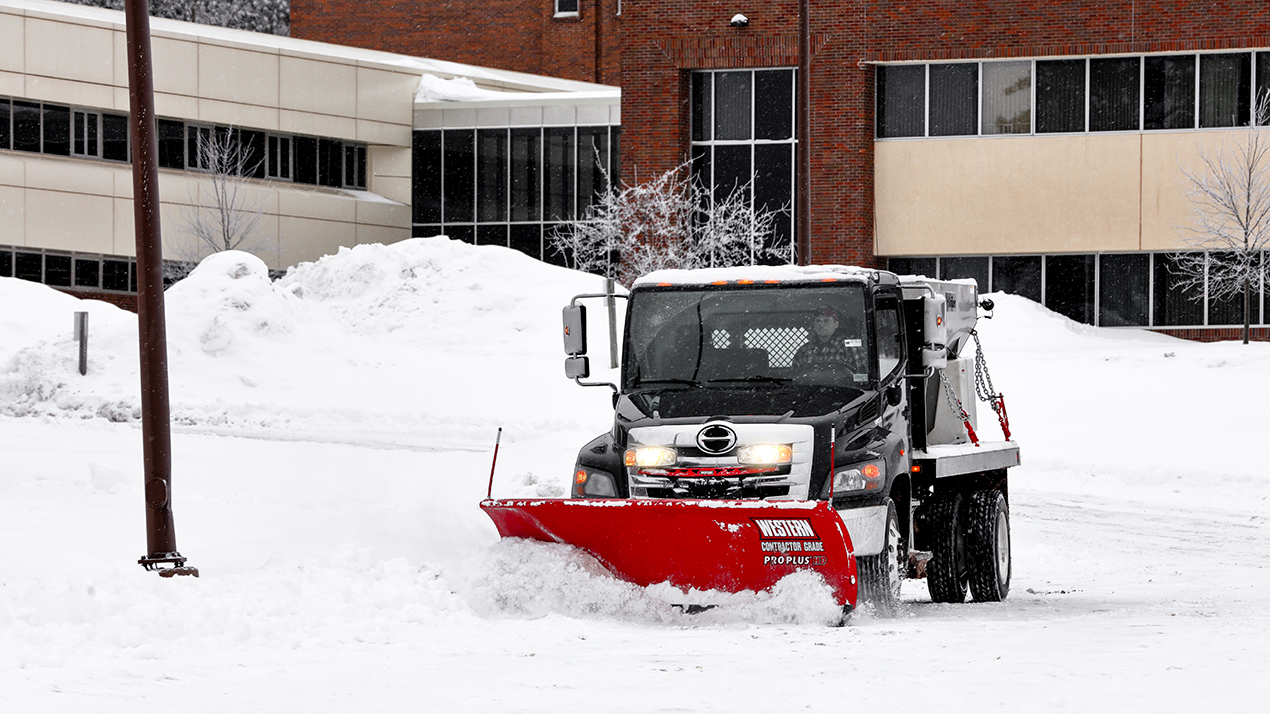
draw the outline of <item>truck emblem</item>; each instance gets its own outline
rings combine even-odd
[[[721,424],[711,424],[703,428],[697,435],[696,443],[702,451],[711,454],[722,454],[731,451],[736,445],[737,437],[734,431],[728,426]]]

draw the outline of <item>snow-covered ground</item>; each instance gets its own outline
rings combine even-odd
[[[903,610],[893,619],[864,613],[843,629],[825,627],[826,595],[814,582],[788,579],[776,593],[739,597],[731,606],[688,617],[664,604],[664,592],[614,581],[567,547],[501,541],[476,504],[485,493],[495,432],[504,428],[494,495],[560,495],[578,446],[608,426],[608,390],[580,388],[563,378],[558,309],[575,293],[598,291],[599,280],[539,263],[508,250],[429,239],[343,251],[270,284],[259,261],[240,254],[220,254],[168,293],[176,523],[179,547],[203,577],[161,579],[134,564],[145,550],[134,316],[101,303],[83,302],[30,283],[0,278],[0,577],[0,709],[7,711],[788,711],[1257,710],[1270,694],[1264,674],[1270,646],[1270,482],[1260,458],[1270,386],[1270,345],[1203,344],[1077,325],[1022,299],[998,295],[996,316],[979,324],[994,384],[1005,394],[1024,463],[1012,472],[1013,591],[1004,604],[931,605],[921,581],[905,584]],[[74,310],[90,311],[90,374],[80,377],[70,330]],[[996,435],[990,412],[981,409],[981,433]],[[608,331],[593,309],[592,342]]]

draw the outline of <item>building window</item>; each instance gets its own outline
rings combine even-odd
[[[1085,113],[1086,61],[1082,59],[1072,60],[1036,61],[1036,133],[1081,132],[1085,131]]]
[[[574,218],[575,187],[574,183],[575,155],[576,145],[574,128],[548,128],[544,130],[544,209],[546,221],[568,221]]]
[[[100,116],[96,113],[76,109],[73,113],[73,124],[72,131],[73,141],[72,154],[77,156],[92,157],[99,157],[100,153],[99,142],[99,136]]]
[[[12,134],[12,109],[10,100],[6,98],[0,98],[0,149],[7,150],[11,148]]]
[[[882,65],[877,68],[876,111],[877,137],[882,138],[919,137],[925,135],[925,99],[925,65]]]
[[[1042,256],[1033,255],[1029,256],[997,256],[992,258],[991,265],[992,291],[1013,294],[1041,303],[1043,298],[1042,263]]]
[[[954,257],[941,258],[939,265],[939,278],[943,280],[964,279],[975,279],[979,292],[987,292],[990,284],[989,257],[984,256],[960,256]]]
[[[344,184],[345,188],[366,189],[367,185],[366,171],[367,161],[367,148],[360,145],[344,144]]]
[[[537,128],[510,129],[510,213],[512,222],[537,221],[541,219],[541,177],[542,147],[541,130]]]
[[[489,129],[477,131],[477,220],[481,222],[499,222],[506,221],[508,181],[508,133],[506,129]]]
[[[449,130],[444,132],[443,143],[444,153],[443,157],[444,179],[443,219],[446,224],[457,223],[469,224],[474,222],[475,174],[475,130]]]
[[[130,161],[129,146],[128,142],[129,132],[127,116],[104,113],[101,116],[101,155],[103,159],[114,161],[126,162]]]
[[[975,135],[978,122],[978,63],[960,63],[956,64],[935,64],[930,66],[929,72],[930,94],[929,123],[929,136],[954,136]]]
[[[740,190],[756,210],[776,213],[773,235],[765,237],[764,255],[759,258],[765,262],[784,262],[768,253],[772,251],[793,254],[794,155],[796,139],[794,129],[794,69],[772,69],[768,70],[695,71],[691,76],[690,98],[692,114],[690,140],[693,180],[711,189],[709,200],[718,203]]]
[[[44,104],[42,133],[43,139],[42,152],[50,155],[71,156],[71,138],[70,111],[69,107],[56,105]]]
[[[555,4],[555,16],[562,16],[577,15],[579,10],[579,5],[578,0],[554,0]]]
[[[1200,55],[1200,92],[1199,96],[1200,124],[1201,128],[1248,126],[1250,115],[1251,57],[1248,53],[1206,55]]]
[[[413,133],[412,148],[412,223],[417,224],[437,224],[436,232],[427,235],[434,235],[441,232],[443,186],[442,131],[418,131]]]
[[[485,245],[507,246],[540,259],[562,264],[563,257],[554,254],[546,241],[558,227],[586,213],[599,191],[606,190],[617,173],[617,126],[425,130],[414,132],[412,165],[413,223],[412,236],[447,235],[453,239]]]
[[[297,136],[293,138],[294,157],[293,155],[294,182],[298,183],[314,185],[318,184],[318,143],[316,138]]]
[[[1146,326],[1150,324],[1149,304],[1150,298],[1150,255],[1146,253],[1108,254],[1099,256],[1098,324],[1105,326]]]
[[[12,103],[13,145],[14,150],[38,153],[41,151],[41,113],[39,104],[14,100]]]
[[[983,134],[1025,134],[1031,132],[1031,62],[991,62],[982,64],[983,78]]]
[[[1146,56],[1143,65],[1144,108],[1143,112],[1144,128],[1148,130],[1195,128],[1195,55],[1181,55],[1177,56]]]
[[[1184,280],[1177,268],[1177,261],[1171,254],[1154,254],[1154,307],[1153,324],[1159,326],[1201,326],[1205,321],[1203,295],[1203,286],[1186,287],[1182,284]]]
[[[267,139],[266,162],[266,175],[270,178],[284,180],[288,180],[292,177],[291,156],[291,138],[286,136],[270,135]]]
[[[158,163],[160,168],[179,169],[185,169],[185,130],[182,122],[172,120],[158,119],[157,123]]]

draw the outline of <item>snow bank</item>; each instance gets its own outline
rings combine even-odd
[[[486,99],[507,97],[508,93],[480,88],[471,79],[463,77],[455,77],[448,80],[429,73],[424,73],[415,94],[414,101],[418,103],[425,102],[452,101],[474,101]]]

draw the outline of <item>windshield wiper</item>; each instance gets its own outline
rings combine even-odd
[[[793,379],[757,375],[746,377],[720,378],[707,380],[708,383],[727,382],[758,383],[783,384],[793,383]]]

